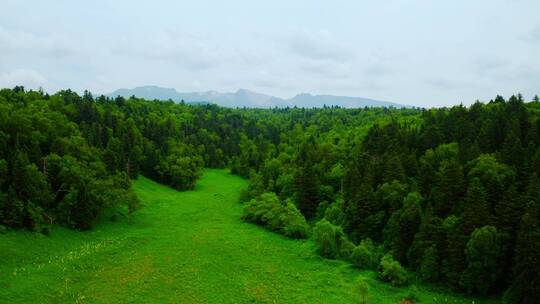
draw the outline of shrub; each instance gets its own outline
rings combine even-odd
[[[289,199],[286,203],[285,209],[281,209],[285,212],[282,212],[281,217],[283,218],[284,224],[282,229],[282,233],[287,236],[293,238],[305,238],[308,236],[309,226],[306,221],[304,217],[292,202]]]
[[[345,237],[341,239],[341,244],[339,252],[340,252],[340,257],[344,258],[345,259],[350,259],[351,256],[355,248],[355,247],[354,243],[349,240],[349,239]]]
[[[325,213],[328,208],[331,205],[326,201],[323,201],[319,202],[316,213],[316,218],[318,219],[322,219],[324,216],[325,218]]]
[[[318,254],[323,257],[332,259],[339,258],[349,258],[349,257],[354,246],[346,237],[341,227],[331,224],[327,219],[321,219],[315,226],[313,232]]]
[[[368,280],[364,277],[363,276],[359,276],[357,280],[358,288],[361,296],[362,302],[362,304],[366,304],[367,302],[367,297],[369,293],[369,288],[370,288]]]
[[[389,282],[394,286],[405,286],[408,280],[408,276],[406,270],[401,266],[399,262],[392,257],[391,253],[387,253],[387,254],[383,256],[379,265],[379,277],[382,281]]]
[[[239,197],[239,201],[243,203],[244,202],[246,202],[250,200],[250,196],[249,192],[247,188],[242,188],[240,191]]]
[[[341,202],[337,201],[339,202],[335,202],[326,208],[324,215],[324,219],[325,218],[330,222],[335,225],[342,225],[344,222],[345,216],[343,211],[341,207]]]
[[[377,256],[376,249],[371,239],[368,238],[361,241],[359,245],[355,247],[351,255],[351,262],[357,267],[364,269],[372,269],[376,268],[377,264]]]
[[[292,238],[306,238],[308,235],[309,227],[305,219],[293,203],[289,200],[284,202],[279,199],[275,193],[265,193],[260,196],[246,203],[243,211],[242,218],[245,221],[265,226],[272,230]]]
[[[412,285],[409,289],[407,297],[406,295],[406,300],[407,300],[414,303],[417,302],[419,302],[419,298],[418,296],[419,292],[417,287],[415,286],[417,285]]]

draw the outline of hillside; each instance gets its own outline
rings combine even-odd
[[[207,170],[194,191],[178,192],[142,177],[135,182],[134,189],[144,205],[129,224],[125,219],[114,223],[104,222],[90,232],[78,232],[56,227],[49,237],[24,231],[11,232],[0,235],[0,287],[0,303],[252,303],[358,303],[355,281],[360,272],[342,262],[322,259],[315,254],[311,241],[292,240],[240,220],[241,205],[238,201],[239,190],[247,185],[246,181],[221,170]],[[407,288],[395,288],[375,280],[372,272],[364,272],[371,284],[369,303],[395,303],[409,292]],[[472,303],[470,299],[425,290],[421,286],[419,294],[423,303]]]
[[[185,93],[179,92],[172,88],[164,88],[156,86],[142,86],[131,89],[119,89],[106,95],[110,97],[121,96],[127,98],[134,96],[151,100],[155,99],[162,100],[184,101],[190,103],[210,102],[227,107],[268,108],[277,107],[294,107],[319,108],[325,106],[338,106],[346,108],[379,107],[394,107],[396,108],[409,107],[401,104],[360,97],[337,96],[331,95],[314,95],[307,93],[299,94],[291,98],[285,99],[259,93],[244,89],[240,89],[233,93],[222,93],[214,91]]]

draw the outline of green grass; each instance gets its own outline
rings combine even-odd
[[[246,181],[220,170],[207,170],[194,191],[178,192],[142,177],[136,181],[134,187],[144,206],[133,218],[131,223],[124,220],[117,222],[104,221],[91,232],[78,232],[56,227],[49,237],[34,233],[19,231],[0,234],[0,303],[359,303],[359,295],[355,288],[355,280],[361,274],[369,278],[371,285],[368,303],[396,303],[408,293],[407,288],[395,288],[377,281],[373,272],[361,272],[342,262],[322,259],[315,254],[312,241],[292,240],[240,220],[241,205],[238,201],[239,190],[246,185]],[[470,299],[431,290],[419,286],[421,303],[473,303]],[[489,303],[477,299],[474,303]]]

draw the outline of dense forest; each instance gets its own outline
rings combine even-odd
[[[98,97],[86,92],[81,96],[69,90],[50,95],[40,91],[27,91],[22,87],[0,90],[0,224],[11,228],[35,230],[47,234],[54,224],[83,230],[91,229],[106,213],[129,217],[140,205],[131,188],[131,181],[140,174],[179,190],[193,189],[203,167],[231,168],[234,173],[250,179],[249,187],[240,195],[245,205],[243,218],[293,238],[313,237],[319,254],[327,258],[346,260],[360,268],[377,270],[381,280],[400,286],[417,279],[438,284],[463,292],[482,295],[500,295],[509,303],[535,303],[540,296],[540,105],[538,97],[526,104],[520,95],[505,99],[499,96],[486,103],[437,109],[397,109],[381,108],[347,109],[332,107],[320,108],[231,109],[210,105],[193,105],[168,101]]]

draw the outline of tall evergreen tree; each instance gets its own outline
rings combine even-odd
[[[506,296],[510,303],[535,303],[540,297],[540,257],[538,253],[540,252],[540,210],[539,205],[536,201],[531,201],[526,212],[522,218],[519,231],[514,258],[514,277]]]

